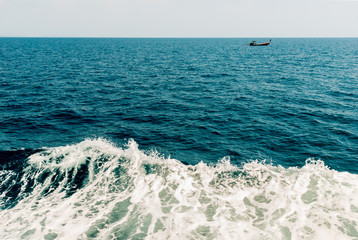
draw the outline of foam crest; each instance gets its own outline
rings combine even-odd
[[[14,206],[3,209],[0,213],[0,239],[196,239],[347,239],[358,238],[358,175],[331,170],[320,160],[309,159],[303,168],[285,168],[254,161],[240,167],[232,165],[229,158],[224,158],[215,165],[208,165],[202,162],[194,166],[183,164],[175,159],[165,158],[155,153],[145,153],[138,149],[137,143],[131,139],[122,149],[103,139],[89,139],[75,145],[46,149],[30,156],[21,179],[22,188],[17,195],[18,200]],[[7,177],[7,185],[11,182]]]
[[[109,156],[110,154],[114,155],[121,154],[121,149],[115,148],[112,144],[105,140],[100,138],[95,140],[88,139],[78,144],[61,147],[52,148],[48,148],[41,152],[33,155],[29,157],[29,163],[36,166],[40,168],[42,167],[52,169],[58,168],[67,169],[76,168],[82,164],[83,164],[89,159],[98,159],[104,155]]]

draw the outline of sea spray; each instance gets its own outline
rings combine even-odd
[[[285,168],[256,161],[247,163],[240,167],[232,165],[229,158],[224,158],[215,165],[208,165],[202,162],[196,165],[186,165],[176,160],[153,153],[146,153],[138,149],[137,143],[131,140],[124,146],[120,148],[103,139],[89,139],[74,145],[44,149],[29,156],[21,170],[1,170],[0,201],[1,206],[0,219],[0,239],[354,239],[358,238],[358,175],[332,170],[325,166],[322,161],[309,159],[302,168]]]

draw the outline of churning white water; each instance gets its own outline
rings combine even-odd
[[[9,171],[0,171],[1,187],[7,186],[7,190],[0,197],[0,239],[191,239],[358,239],[358,176],[345,172],[337,172],[326,167],[322,161],[308,160],[303,168],[285,168],[254,161],[239,167],[231,165],[229,158],[224,158],[215,165],[210,166],[201,162],[195,166],[185,165],[177,160],[163,157],[155,153],[146,153],[138,149],[136,142],[130,140],[125,148],[119,148],[104,139],[84,140],[79,144],[62,147],[50,148],[29,156],[28,165],[19,179],[21,186],[15,198],[6,198],[15,183],[13,176],[20,173]],[[10,206],[7,201],[14,201]]]

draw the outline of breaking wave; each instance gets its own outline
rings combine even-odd
[[[309,159],[302,168],[285,168],[255,161],[244,164],[240,167],[232,165],[229,158],[224,158],[215,165],[208,165],[202,162],[196,165],[186,165],[177,160],[164,157],[157,153],[140,151],[135,141],[131,140],[124,147],[120,148],[103,139],[89,139],[74,145],[43,149],[39,151],[29,152],[25,159],[15,164],[2,163],[0,174],[0,239],[249,239],[358,239],[358,175],[332,170],[325,166],[322,161]]]

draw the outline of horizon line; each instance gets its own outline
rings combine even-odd
[[[173,37],[165,36],[152,37],[146,36],[129,36],[125,37],[107,36],[0,36],[0,38],[107,38],[116,39],[114,38],[121,39],[174,39],[237,39],[258,38],[267,38],[271,39],[288,38],[358,38],[358,36],[353,37],[351,36],[337,37],[336,35],[335,37],[329,36],[302,36],[292,37],[284,36],[276,37],[256,36],[234,37],[209,37],[187,36],[189,37],[177,36]]]

